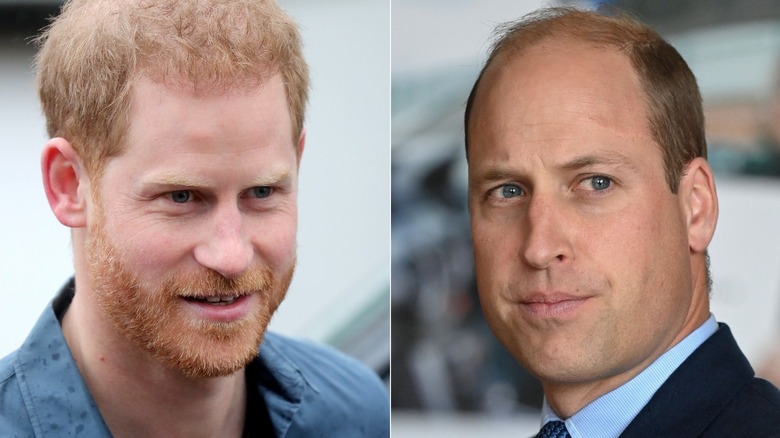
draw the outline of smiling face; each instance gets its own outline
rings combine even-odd
[[[694,295],[686,221],[682,199],[671,192],[665,180],[662,153],[650,134],[643,91],[628,59],[616,51],[599,49],[580,43],[547,39],[510,60],[499,56],[488,68],[480,84],[470,121],[469,164],[469,199],[478,288],[483,309],[492,330],[520,362],[541,380],[548,398],[560,388],[583,388],[583,398],[589,400],[629,380],[704,319],[709,312],[692,303],[702,298]]]
[[[294,267],[297,219],[297,178],[299,150],[290,137],[291,125],[284,85],[278,74],[258,88],[234,91],[224,94],[194,94],[183,87],[172,88],[141,77],[133,89],[127,150],[110,160],[92,198],[94,203],[87,240],[87,262],[93,294],[122,336],[163,362],[193,378],[231,374],[245,365],[255,354],[271,316],[287,291]]]

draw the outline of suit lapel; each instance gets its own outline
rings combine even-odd
[[[677,370],[672,374],[624,431],[621,437],[693,437],[701,435],[710,423],[749,382],[754,375],[754,371],[736,343],[728,327],[724,324],[719,324],[719,329],[683,362]]]

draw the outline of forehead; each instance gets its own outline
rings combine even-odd
[[[196,181],[198,186],[224,186],[246,185],[260,178],[266,180],[272,175],[297,174],[296,159],[297,149],[290,135],[291,123],[282,77],[276,75],[257,88],[239,89],[225,93],[212,93],[196,92],[185,87],[172,87],[145,77],[138,78],[132,90],[128,119],[129,128],[122,150],[107,161],[100,178],[113,187],[131,181],[138,183],[154,179],[173,181],[185,185]]]
[[[485,71],[475,97],[472,116],[469,121],[469,162],[479,158],[483,149],[502,144],[508,153],[541,144],[546,154],[563,153],[577,153],[576,149],[584,149],[608,146],[621,147],[623,155],[645,152],[632,150],[631,144],[643,144],[652,139],[647,116],[646,99],[640,82],[628,58],[618,50],[601,48],[579,42],[559,38],[544,40],[524,50],[521,54],[506,52],[497,57]]]
[[[204,88],[185,80],[161,82],[150,76],[140,76],[133,84],[128,115],[130,128],[128,145],[135,145],[139,142],[154,144],[158,147],[177,144],[187,144],[185,140],[191,140],[189,145],[197,144],[201,140],[215,141],[221,136],[230,137],[255,135],[265,140],[280,141],[279,134],[284,133],[284,139],[289,142],[292,125],[288,108],[285,88],[281,76],[277,74],[261,83],[250,86],[227,89],[215,88]],[[246,142],[250,147],[253,142]]]

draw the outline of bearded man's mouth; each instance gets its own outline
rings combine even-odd
[[[211,305],[220,306],[224,306],[229,305],[235,302],[242,295],[238,294],[231,295],[208,296],[204,297],[183,297],[187,300],[197,302],[206,303]]]

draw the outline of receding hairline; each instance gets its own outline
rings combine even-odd
[[[555,55],[561,46],[568,48],[574,46],[578,50],[595,50],[617,54],[625,60],[636,81],[637,90],[644,97],[646,93],[643,87],[639,73],[630,56],[620,47],[582,39],[571,33],[553,32],[534,40],[529,44],[518,47],[506,47],[502,50],[494,53],[484,66],[472,89],[469,99],[468,110],[466,122],[468,131],[476,117],[474,115],[478,96],[485,94],[479,90],[494,84],[503,70],[512,64],[521,62],[531,56],[539,55],[537,53],[529,53],[538,50]],[[643,103],[646,115],[650,115],[646,99]],[[469,145],[467,140],[466,147],[467,158]]]
[[[473,87],[467,101],[465,117],[466,125],[466,156],[468,160],[469,136],[468,125],[471,121],[471,116],[474,111],[474,101],[479,91],[484,76],[502,58],[522,58],[528,50],[551,41],[566,40],[583,45],[606,50],[613,50],[626,56],[635,74],[640,74],[630,53],[636,41],[622,41],[619,35],[631,34],[633,39],[638,35],[643,39],[651,40],[656,34],[650,29],[625,11],[613,10],[614,16],[600,15],[590,11],[564,7],[553,7],[538,10],[526,15],[519,19],[500,24],[494,30],[488,56]]]

